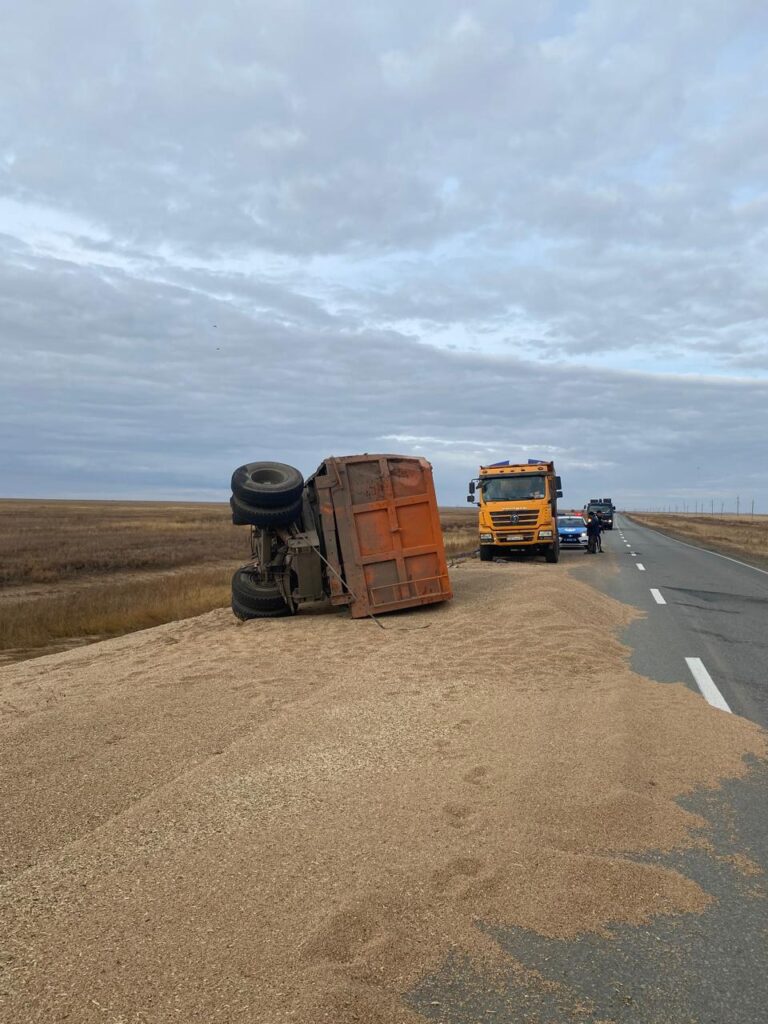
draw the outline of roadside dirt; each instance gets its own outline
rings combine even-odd
[[[718,712],[682,685],[660,685],[632,674],[616,634],[632,613],[570,577],[565,566],[464,563],[452,571],[454,602],[385,620],[386,629],[338,613],[239,624],[224,610],[0,670],[0,766],[3,782],[0,911],[3,927],[0,1017],[3,1021],[150,1022],[395,1022],[420,1020],[398,998],[451,952],[492,963],[503,956],[475,922],[517,924],[554,937],[606,929],[614,921],[644,922],[656,914],[703,910],[711,898],[692,881],[671,870],[631,859],[639,851],[695,844],[701,821],[673,802],[680,793],[744,773],[744,754],[766,755],[765,734],[744,720]]]

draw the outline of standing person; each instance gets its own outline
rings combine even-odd
[[[597,516],[595,513],[591,513],[588,518],[587,523],[588,545],[585,553],[594,553],[597,551],[602,551],[601,540],[601,525]]]

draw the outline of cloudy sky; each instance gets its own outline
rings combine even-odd
[[[606,493],[627,507],[695,504],[768,508],[768,307],[768,7],[763,0],[543,0],[537,2],[426,0],[217,0],[0,0],[0,495],[225,499],[233,467],[260,458],[291,462],[308,473],[327,455],[379,450],[421,454],[433,461],[441,502],[459,505],[480,462],[546,456],[556,460],[569,505]]]

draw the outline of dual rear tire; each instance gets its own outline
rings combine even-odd
[[[231,481],[232,495],[230,502],[233,524],[238,525],[250,525],[262,528],[286,526],[298,521],[301,517],[304,480],[301,472],[290,465],[273,462],[257,462],[243,465],[234,471]]]
[[[231,481],[232,494],[247,506],[265,509],[270,508],[291,507],[301,500],[304,483],[303,477],[299,470],[287,464],[266,461],[243,465],[234,471]]]
[[[236,617],[242,620],[281,617],[291,615],[291,610],[286,603],[281,592],[274,582],[261,580],[253,573],[241,568],[234,573],[232,580],[232,610]]]
[[[275,462],[256,462],[237,467],[231,478],[232,496],[229,501],[234,525],[248,525],[263,530],[267,530],[290,526],[300,521],[302,516],[304,480],[300,471],[289,465]],[[269,579],[262,579],[257,572],[245,567],[236,571],[232,579],[232,610],[236,617],[243,620],[289,616],[292,611],[276,583]]]
[[[232,512],[232,520],[234,525],[250,525],[262,528],[269,528],[289,525],[299,520],[301,516],[302,504],[301,498],[287,506],[263,507],[253,507],[234,495],[230,499],[230,505]]]

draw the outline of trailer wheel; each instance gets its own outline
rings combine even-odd
[[[493,560],[495,552],[494,546],[490,545],[483,545],[481,544],[479,549],[480,555],[480,561],[487,562]]]
[[[276,617],[290,614],[290,610],[275,582],[261,580],[253,573],[241,568],[236,571],[232,578],[232,607],[235,615],[241,619],[259,617]]]
[[[233,497],[230,500],[230,505],[232,513],[232,521],[234,525],[254,525],[252,521],[252,510],[248,509],[242,512],[242,503],[238,502],[235,504]]]
[[[236,469],[232,475],[231,488],[235,496],[246,504],[258,508],[288,507],[301,498],[304,482],[303,477],[299,470],[287,464],[266,461],[247,464]]]
[[[261,508],[250,506],[233,495],[230,499],[230,504],[232,511],[232,520],[235,525],[253,525],[258,527],[267,528],[289,525],[301,519],[302,503],[301,498],[290,505],[283,507]]]
[[[233,613],[236,617],[242,621],[263,618],[270,618],[285,617],[290,614],[290,610],[287,605],[283,604],[282,608],[274,610],[261,610],[253,609],[240,605],[233,597],[231,605]]]

